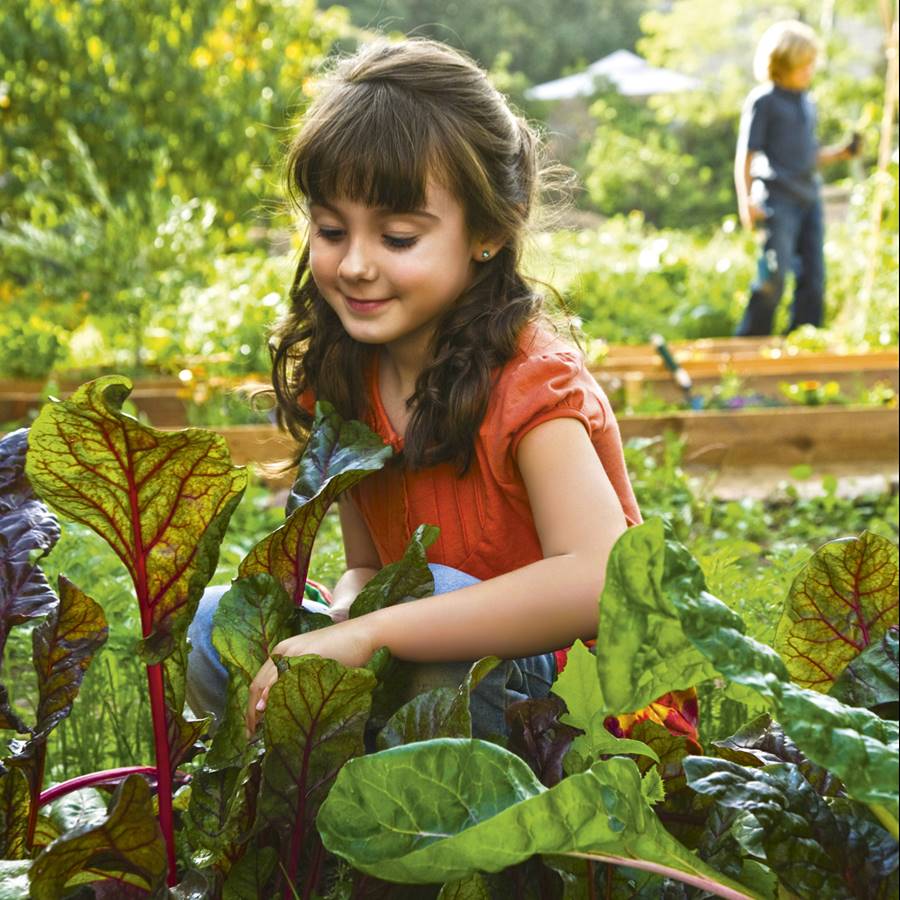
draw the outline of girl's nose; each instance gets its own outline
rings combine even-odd
[[[338,274],[347,280],[374,280],[377,273],[371,250],[363,240],[353,240],[348,244],[347,251],[340,261]]]

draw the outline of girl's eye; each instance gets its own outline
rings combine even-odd
[[[341,240],[343,236],[343,231],[340,229],[320,227],[316,232],[316,236],[330,242],[336,242]]]
[[[393,249],[406,249],[411,247],[417,242],[418,238],[417,236],[404,236],[384,235],[383,239],[386,245]]]

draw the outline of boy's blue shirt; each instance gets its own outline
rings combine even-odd
[[[737,148],[758,152],[751,167],[751,176],[765,184],[770,199],[783,199],[809,206],[818,199],[821,180],[817,171],[818,140],[816,136],[817,118],[815,106],[807,91],[791,91],[769,82],[756,88],[747,96],[742,114]]]

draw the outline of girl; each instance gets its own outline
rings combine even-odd
[[[336,67],[311,106],[289,152],[288,185],[309,219],[310,232],[292,285],[292,311],[277,332],[273,379],[282,420],[301,443],[306,438],[316,397],[330,401],[344,418],[362,419],[396,450],[396,462],[363,481],[339,506],[348,569],[335,586],[331,627],[284,640],[274,651],[284,656],[318,654],[351,666],[363,666],[378,647],[387,646],[395,658],[425,665],[419,671],[463,674],[468,662],[492,654],[507,660],[472,695],[475,734],[504,733],[503,709],[515,698],[546,695],[555,675],[553,650],[595,636],[606,560],[618,535],[641,518],[626,474],[619,432],[608,402],[576,350],[556,337],[541,317],[541,298],[519,271],[523,234],[540,187],[535,136],[472,62],[441,44],[423,40],[369,46]],[[429,550],[438,594],[349,620],[346,613],[359,591],[380,568],[398,558],[419,523],[438,524],[441,536]],[[270,659],[253,680],[246,720],[253,732],[278,673]]]

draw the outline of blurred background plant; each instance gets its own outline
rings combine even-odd
[[[877,5],[856,0],[765,0],[586,3],[504,0],[487,9],[464,0],[447,3],[357,0],[335,7],[311,0],[149,0],[129,5],[63,0],[10,0],[0,28],[0,377],[45,379],[50,372],[88,375],[104,370],[180,375],[190,388],[207,376],[230,379],[267,372],[266,330],[282,309],[298,232],[283,202],[278,166],[292,124],[306,105],[322,62],[379,32],[431,35],[469,51],[541,127],[584,184],[575,211],[536,237],[528,268],[560,289],[589,338],[640,343],[656,330],[672,339],[731,334],[753,270],[755,241],[735,228],[731,167],[740,104],[752,81],[750,61],[757,36],[773,19],[798,14],[820,30],[827,52],[814,86],[824,140],[838,140],[855,127],[863,132],[863,159],[832,170],[844,203],[828,233],[829,324],[848,319],[870,260],[877,123],[881,113],[884,58]],[[694,90],[628,97],[612,81],[596,81],[592,93],[570,106],[529,99],[529,87],[573,72],[618,49],[640,52],[647,62],[696,78]],[[880,179],[889,181],[864,336],[878,344],[897,342],[897,161]],[[236,402],[221,415],[242,415]]]

